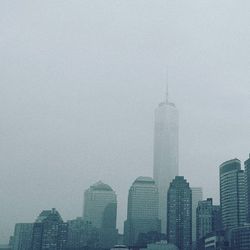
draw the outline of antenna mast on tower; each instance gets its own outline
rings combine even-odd
[[[168,69],[167,67],[166,76],[166,103],[169,103],[169,84],[168,73]]]

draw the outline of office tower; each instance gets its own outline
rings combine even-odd
[[[196,245],[197,249],[203,249],[203,247],[205,243],[205,237],[212,232],[218,232],[222,230],[221,215],[221,211],[220,206],[216,205],[213,205],[213,201],[211,197],[206,200],[200,201],[199,200],[196,212],[197,222],[196,226],[197,230],[197,235],[196,240],[197,238]]]
[[[229,234],[229,237],[230,249],[235,250],[249,250],[250,248],[250,224],[245,224],[245,225],[238,227],[236,227],[230,230],[228,236]]]
[[[192,193],[192,242],[195,242],[196,240],[196,211],[198,204],[198,202],[202,200],[203,199],[203,195],[202,188],[200,187],[191,187]]]
[[[167,202],[167,231],[168,241],[174,244],[181,250],[190,250],[192,245],[192,192],[189,184],[183,176],[176,176],[174,180],[171,183],[168,191]]]
[[[130,188],[128,198],[127,219],[124,224],[124,240],[126,245],[131,246],[136,245],[140,234],[151,232],[160,232],[160,220],[158,219],[159,205],[159,196],[158,189],[156,185],[154,180],[150,177],[138,177],[134,182]]]
[[[32,240],[32,244],[31,249],[34,250],[64,250],[66,249],[67,235],[67,223],[64,223],[60,215],[57,210],[53,208],[52,210],[46,210],[42,211],[35,222],[33,227]]]
[[[246,220],[246,210],[245,187],[245,179],[244,172],[241,168],[241,164],[240,160],[236,159],[231,160],[227,161],[220,165],[220,200],[222,216],[222,221],[224,229],[229,229],[243,224]]]
[[[162,233],[166,233],[167,217],[166,219],[167,213],[167,193],[170,183],[178,173],[178,112],[176,106],[168,101],[168,94],[166,100],[166,101],[159,104],[155,111],[155,117],[154,140],[154,168],[153,175],[159,190],[159,217],[161,221],[161,229]]]
[[[245,173],[246,189],[246,210],[247,222],[250,223],[250,156],[249,154],[249,159],[245,161],[244,166],[245,164]]]
[[[93,249],[99,249],[101,248],[100,243],[100,230],[97,229],[93,227],[91,223],[89,222],[84,221],[81,217],[73,220],[67,221],[68,225],[67,244],[67,250],[75,250],[88,248]]]
[[[207,198],[209,199],[203,201],[199,201],[198,204],[196,212],[197,222],[196,229],[197,227],[197,241],[204,237],[205,236],[209,233],[213,231],[213,202],[211,198]]]
[[[93,223],[91,225],[101,231],[101,236],[100,243],[103,248],[109,248],[115,245],[118,237],[118,232],[116,228],[117,206],[117,198],[116,194],[109,185],[103,183],[103,182],[99,181],[86,190],[84,194],[84,210],[83,215],[84,221]]]
[[[15,225],[14,237],[13,238],[12,249],[15,250],[26,250],[31,248],[32,235],[33,225],[32,223],[19,223]]]

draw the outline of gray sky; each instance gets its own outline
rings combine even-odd
[[[112,186],[117,193],[119,202],[118,225],[122,230],[125,217],[128,190],[135,177],[142,175],[152,175],[153,127],[154,109],[164,97],[167,64],[169,73],[170,99],[178,106],[180,114],[180,174],[185,176],[192,186],[203,186],[205,197],[214,197],[218,203],[218,165],[224,161],[235,157],[246,160],[250,149],[250,0],[191,0],[187,1],[161,0],[52,0],[29,1],[11,0],[0,0],[0,149],[0,241],[6,242],[16,222],[33,222],[41,210],[56,207],[65,220],[82,215],[83,191],[100,179]]]

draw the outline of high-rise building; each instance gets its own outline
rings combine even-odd
[[[222,228],[221,217],[221,213],[220,206],[218,205],[213,205],[213,201],[212,198],[209,198],[206,200],[199,201],[196,212],[197,221],[196,228],[197,234],[196,241],[196,245],[197,249],[201,250],[204,249],[205,241],[205,237],[212,232],[216,232],[218,231],[220,232]]]
[[[213,202],[211,198],[206,199],[208,200],[199,201],[198,206],[196,211],[197,223],[196,227],[197,229],[197,240],[199,240],[205,236],[209,233],[213,231]]]
[[[110,186],[100,181],[95,184],[85,191],[84,196],[84,208],[83,215],[84,221],[91,223],[94,228],[100,229],[101,235],[101,243],[100,243],[103,248],[110,248],[115,245],[118,237],[118,232],[116,228],[117,208],[117,198],[116,194]]]
[[[228,229],[239,226],[246,222],[246,215],[245,182],[245,177],[244,172],[241,168],[241,164],[240,160],[236,159],[231,160],[227,161],[220,165],[220,200],[222,216],[222,221],[224,229]]]
[[[14,233],[12,250],[26,250],[31,248],[32,234],[33,227],[33,223],[19,223],[15,225],[15,229]]]
[[[167,202],[168,209],[167,210],[167,233],[168,241],[174,244],[181,250],[190,250],[192,246],[192,192],[189,184],[183,176],[176,176],[174,180],[171,183],[168,191]]]
[[[166,234],[167,216],[167,193],[170,183],[178,173],[178,128],[179,124],[178,119],[178,111],[175,105],[169,102],[167,97],[165,102],[160,103],[158,107],[156,108],[155,113],[154,143],[154,168],[153,175],[159,190],[159,217],[161,221],[161,231]]]
[[[126,245],[131,246],[136,245],[140,234],[151,232],[160,232],[160,220],[158,219],[159,205],[159,196],[158,189],[156,185],[154,180],[150,177],[138,177],[134,182],[130,188],[128,198],[127,219],[124,224],[124,240]]]
[[[198,204],[198,202],[202,200],[203,199],[203,195],[202,188],[200,187],[191,187],[192,193],[192,241],[195,242],[196,242],[196,211]]]
[[[53,208],[52,210],[45,210],[41,212],[33,226],[32,239],[31,249],[34,250],[64,250],[66,249],[67,237],[67,231],[68,227],[67,223],[64,223],[60,215],[57,210]]]
[[[246,191],[246,210],[247,222],[250,223],[250,156],[249,154],[249,159],[246,160],[244,164],[245,166],[245,175]]]

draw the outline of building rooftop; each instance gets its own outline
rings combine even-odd
[[[155,184],[155,182],[153,178],[151,177],[145,177],[141,176],[139,177],[135,180],[133,184],[140,183]]]
[[[113,191],[113,190],[109,185],[104,183],[101,181],[100,181],[96,183],[91,186],[91,189],[94,190],[98,190],[109,191]]]
[[[241,169],[241,161],[239,159],[235,158],[236,159],[232,159],[225,162],[221,164],[219,168],[220,168],[220,174],[222,174],[230,171],[239,170]]]
[[[61,221],[62,223],[62,219],[59,213],[56,209],[52,208],[51,210],[43,210],[40,214],[36,220],[37,223],[41,223],[45,221],[46,220]]]

